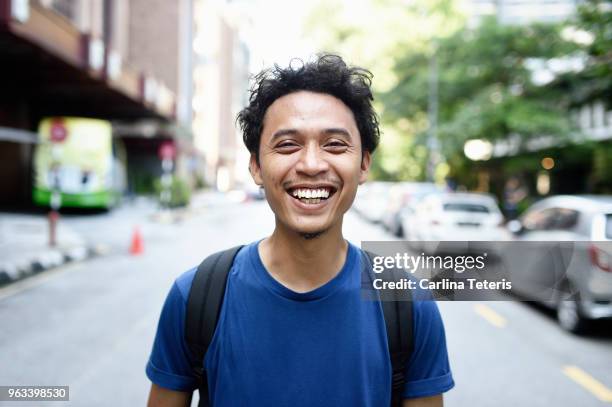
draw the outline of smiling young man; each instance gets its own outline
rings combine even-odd
[[[352,204],[359,184],[365,182],[379,137],[377,118],[371,104],[370,73],[360,68],[348,67],[339,56],[323,55],[315,61],[296,67],[269,69],[258,75],[248,105],[238,116],[247,148],[251,151],[250,171],[256,183],[264,188],[267,200],[275,216],[275,229],[271,236],[242,248],[236,256],[228,276],[224,299],[213,339],[203,361],[208,386],[209,402],[211,406],[334,406],[389,406],[391,402],[391,363],[381,302],[364,300],[361,295],[362,276],[370,272],[368,260],[360,249],[345,240],[342,234],[342,218]],[[176,279],[164,305],[146,373],[153,383],[149,397],[149,406],[187,406],[197,383],[184,333],[186,306],[195,272],[194,268]],[[414,301],[412,308],[413,344],[404,374],[403,407],[442,406],[442,393],[454,386],[449,366],[443,324],[434,301]]]

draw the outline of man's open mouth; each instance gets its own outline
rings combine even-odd
[[[295,188],[291,188],[287,190],[288,194],[294,198],[306,204],[317,204],[330,198],[336,191],[335,187],[323,186],[322,187],[310,188],[299,187]]]

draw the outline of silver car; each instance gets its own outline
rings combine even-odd
[[[566,242],[559,245],[558,255],[539,256],[546,259],[535,268],[513,267],[511,271],[514,290],[529,300],[536,300],[554,308],[560,325],[568,331],[576,333],[583,331],[593,319],[612,318],[612,196],[554,196],[542,200],[533,205],[518,221],[509,221],[508,226],[519,242]],[[533,250],[542,250],[538,244],[525,244]],[[559,273],[559,268],[563,268],[563,272]]]

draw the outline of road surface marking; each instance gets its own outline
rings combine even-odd
[[[475,304],[474,307],[475,312],[478,314],[494,326],[499,327],[497,328],[502,328],[506,326],[506,319],[489,307],[483,304]]]
[[[612,391],[603,384],[578,367],[574,366],[565,366],[562,370],[564,374],[583,387],[600,400],[604,402],[612,402]]]

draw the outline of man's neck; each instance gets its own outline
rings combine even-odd
[[[342,235],[342,227],[341,223],[315,237],[301,235],[278,224],[271,236],[263,240],[259,246],[259,253],[263,263],[273,278],[286,287],[297,292],[308,292],[327,283],[336,276],[344,264],[348,248],[348,244]]]

